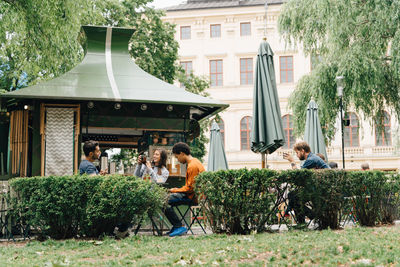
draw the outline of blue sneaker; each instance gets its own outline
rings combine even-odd
[[[175,227],[173,226],[168,232],[166,232],[167,235],[171,234],[175,229],[177,229],[177,227]],[[178,227],[178,228],[180,228]]]
[[[169,235],[170,237],[179,236],[186,234],[187,230],[188,231],[186,227],[180,227],[176,229],[170,234]]]

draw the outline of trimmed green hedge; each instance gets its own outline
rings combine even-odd
[[[338,229],[343,218],[351,212],[362,226],[372,226],[382,223],[391,223],[398,218],[400,199],[400,176],[396,174],[388,174],[377,171],[350,172],[333,170],[293,170],[280,172],[266,169],[241,169],[215,172],[203,172],[196,179],[196,190],[208,222],[214,232],[224,232],[234,234],[247,234],[253,231],[260,232],[268,230],[271,225],[277,223],[278,205],[286,200],[288,192],[295,193],[299,201],[311,208],[319,229]],[[10,199],[16,221],[23,221],[42,233],[56,239],[68,238],[76,236],[96,237],[106,234],[110,234],[118,223],[130,223],[163,207],[167,195],[164,189],[153,183],[134,177],[116,176],[75,176],[16,178],[9,182],[13,192]]]
[[[381,223],[392,223],[394,219],[398,217],[400,184],[400,176],[396,174],[388,174],[378,171],[351,172],[336,170],[293,170],[280,172],[266,169],[240,169],[214,172],[203,172],[196,179],[196,190],[209,224],[214,232],[225,232],[233,234],[247,234],[253,231],[261,232],[266,230],[277,221],[278,205],[284,201],[287,196],[287,192],[295,193],[299,201],[306,204],[312,209],[315,220],[318,224],[319,229],[338,229],[343,218],[351,212],[362,226],[371,226]]]
[[[151,213],[163,206],[166,198],[166,193],[164,189],[154,184],[135,177],[116,176],[74,176],[17,178],[10,181],[10,185],[13,191],[11,202],[14,207],[15,215],[20,216],[32,227],[40,230],[42,234],[57,239],[69,238],[77,235],[91,237],[97,237],[103,234],[111,234],[118,223],[129,223],[147,213]]]

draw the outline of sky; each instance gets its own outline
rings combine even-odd
[[[148,4],[150,6],[154,6],[156,8],[161,8],[175,5],[179,4],[183,2],[187,2],[184,0],[154,0],[153,2]]]

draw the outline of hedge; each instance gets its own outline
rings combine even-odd
[[[388,174],[378,171],[349,172],[338,170],[303,170],[277,171],[265,169],[240,169],[214,172],[204,172],[197,176],[195,189],[200,200],[207,222],[215,233],[224,232],[232,234],[245,234],[269,230],[272,225],[277,223],[278,205],[287,200],[288,192],[295,194],[299,201],[310,207],[319,229],[338,229],[344,217],[351,213],[362,226],[370,226],[392,222],[398,218],[400,199],[400,176],[396,174]],[[166,191],[158,185],[138,178],[114,175],[116,176],[75,176],[16,178],[10,181],[12,192],[10,199],[16,221],[22,220],[32,228],[38,229],[42,235],[47,235],[56,239],[70,238],[76,236],[96,237],[112,233],[117,223],[131,223],[162,208],[166,201]]]
[[[22,218],[32,228],[39,229],[41,233],[55,239],[70,238],[76,236],[97,237],[104,234],[111,234],[118,223],[130,223],[147,213],[151,213],[163,207],[166,197],[166,191],[153,183],[135,177],[119,176],[85,176],[58,176],[42,177],[18,178],[9,181],[12,189],[11,202],[14,208],[14,215]]]
[[[282,171],[251,169],[241,169],[212,172],[202,172],[196,179],[196,191],[208,222],[214,232],[226,232],[232,234],[247,234],[253,231],[260,232],[268,230],[271,226],[277,222],[278,205],[287,199],[287,192],[293,192],[301,203],[306,203],[312,210],[314,217],[319,229],[338,229],[343,218],[351,212],[362,226],[373,226],[379,223],[391,223],[398,217],[400,184],[400,176],[396,174],[388,174],[378,171],[349,172],[338,170],[298,170]]]

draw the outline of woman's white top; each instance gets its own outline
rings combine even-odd
[[[161,173],[159,176],[158,172],[159,168],[156,166],[152,167],[154,168],[149,168],[144,164],[137,164],[134,173],[135,176],[143,178],[148,173],[152,181],[158,184],[162,184],[166,182],[169,176],[169,171],[164,167],[161,168]]]

